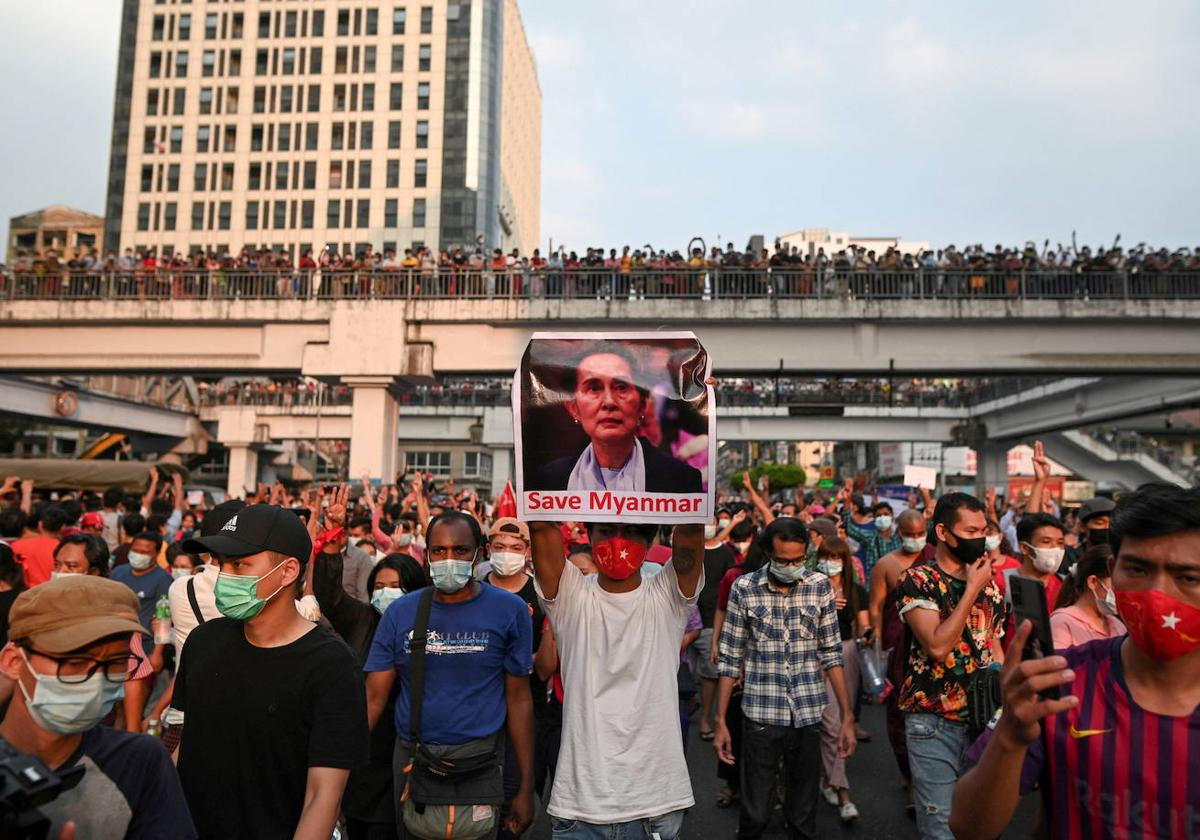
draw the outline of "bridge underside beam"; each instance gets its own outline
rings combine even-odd
[[[0,376],[0,413],[4,413],[33,418],[57,425],[85,427],[100,430],[127,432],[131,431],[173,438],[185,438],[199,431],[199,425],[194,417],[190,414],[82,391],[71,391],[77,401],[77,408],[65,415],[56,410],[56,398],[66,390],[44,383]]]

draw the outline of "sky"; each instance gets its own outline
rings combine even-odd
[[[683,247],[696,235],[711,245],[814,227],[942,244],[1064,242],[1078,229],[1080,244],[1107,244],[1120,232],[1123,244],[1200,245],[1195,198],[1200,192],[1199,50],[1200,4],[1184,0],[969,3],[869,0],[852,3],[782,0],[520,0],[524,24],[537,59],[543,99],[542,244]],[[9,129],[0,133],[6,180],[0,192],[0,226],[14,215],[59,202],[97,213],[103,211],[119,23],[119,0],[41,0],[0,6],[0,103]]]

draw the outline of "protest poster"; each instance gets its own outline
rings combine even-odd
[[[914,465],[905,465],[904,470],[904,476],[903,481],[906,486],[932,490],[936,488],[937,476],[937,470],[929,467]]]
[[[617,332],[555,333],[534,333],[512,382],[517,499],[520,519],[532,520],[682,524],[710,522],[713,508],[713,476],[716,468],[715,397],[708,383],[712,361],[692,332]]]

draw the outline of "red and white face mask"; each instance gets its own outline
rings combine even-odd
[[[1200,609],[1173,598],[1156,589],[1131,592],[1115,591],[1117,608],[1133,642],[1149,657],[1160,662],[1167,662],[1191,653],[1200,648]]]
[[[621,537],[613,537],[599,542],[593,546],[593,559],[597,567],[605,576],[617,580],[624,580],[640,569],[648,549],[644,544]]]

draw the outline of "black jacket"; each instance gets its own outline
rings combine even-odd
[[[698,470],[660,451],[643,438],[639,438],[645,466],[646,485],[645,492],[669,493],[699,493],[703,491],[702,475]],[[567,491],[570,476],[583,450],[575,454],[554,460],[539,470],[533,482],[527,485],[528,490]]]

